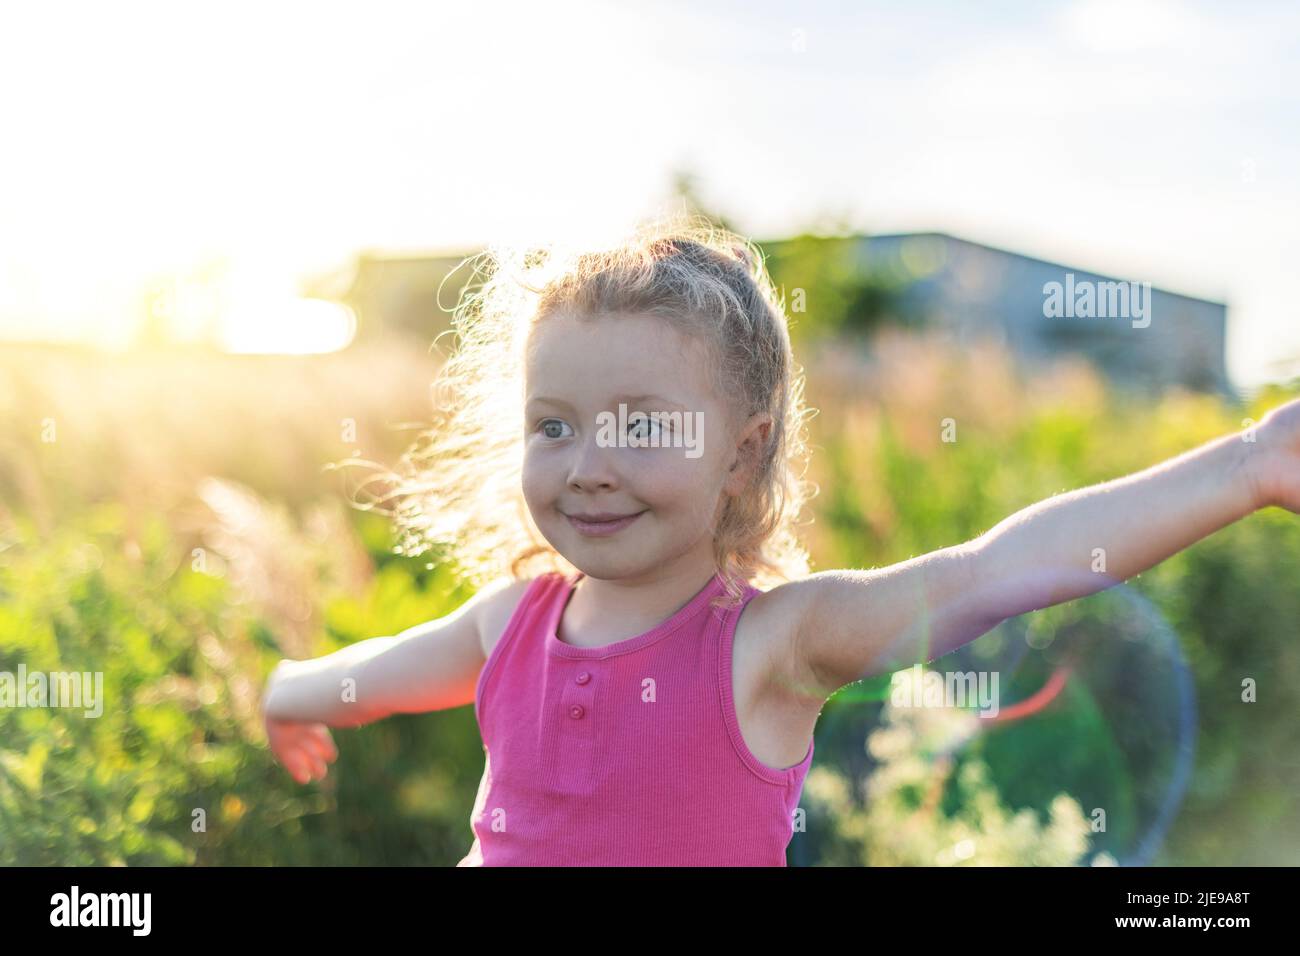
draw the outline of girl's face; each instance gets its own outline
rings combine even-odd
[[[525,368],[523,492],[534,521],[549,543],[579,570],[596,579],[624,579],[678,572],[693,575],[712,565],[712,532],[726,499],[744,489],[746,459],[737,448],[749,436],[761,441],[771,420],[759,415],[732,433],[726,403],[712,391],[704,347],[657,318],[637,315],[604,316],[590,322],[559,314],[543,321],[532,331]],[[636,418],[635,413],[680,413],[662,426]],[[660,447],[634,447],[656,436]]]

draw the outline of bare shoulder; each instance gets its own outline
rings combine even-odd
[[[818,707],[838,688],[831,687],[814,672],[800,646],[808,604],[815,589],[805,578],[780,584],[758,594],[749,601],[737,625],[736,637],[751,649],[756,671],[763,676],[758,680],[766,694],[772,694],[790,705]]]
[[[474,599],[477,603],[476,616],[480,643],[485,659],[490,656],[493,649],[503,634],[519,602],[532,580],[503,577],[492,582],[477,593]]]

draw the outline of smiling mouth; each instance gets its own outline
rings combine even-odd
[[[604,536],[616,533],[631,524],[645,512],[644,511],[622,516],[603,513],[586,517],[566,514],[565,516],[571,525],[582,534],[589,536]]]

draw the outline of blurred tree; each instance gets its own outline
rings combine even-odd
[[[700,179],[696,173],[686,168],[678,168],[671,173],[671,193],[673,201],[684,208],[688,212],[703,216],[719,226],[734,231],[739,232],[733,220],[707,202],[700,193]]]
[[[812,337],[825,338],[844,336],[865,339],[886,323],[917,326],[920,320],[907,308],[903,294],[907,283],[890,273],[879,271],[863,264],[858,256],[859,238],[854,236],[819,236],[805,233],[786,240],[764,245],[768,268],[778,289],[785,297],[786,309],[791,321],[791,337],[796,343]]]
[[[759,242],[774,282],[785,298],[787,313],[791,320],[791,337],[796,342],[813,336],[826,338],[845,336],[866,339],[883,324],[917,325],[917,317],[907,308],[902,294],[907,283],[894,275],[865,265],[858,257],[859,237],[850,234],[850,216],[830,213],[818,216],[819,227],[836,234],[824,235],[806,232],[789,239]],[[744,234],[727,215],[711,205],[701,194],[699,175],[687,168],[679,168],[672,173],[672,196],[686,211],[701,215],[720,226]]]

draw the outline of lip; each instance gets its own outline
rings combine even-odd
[[[581,535],[599,537],[615,534],[630,525],[645,512],[643,511],[629,515],[620,515],[612,513],[594,513],[581,516],[565,514],[568,521]]]

